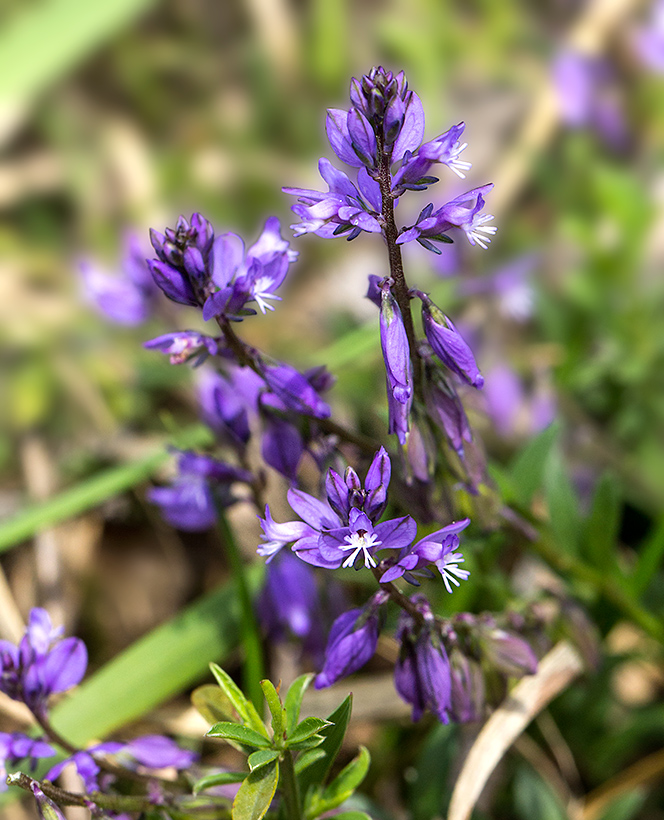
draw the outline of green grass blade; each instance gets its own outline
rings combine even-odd
[[[28,506],[12,517],[0,524],[0,553],[33,536],[41,530],[56,525],[85,512],[112,497],[135,486],[148,479],[157,467],[170,457],[170,453],[164,448],[135,461],[110,468],[60,493],[47,501]],[[211,435],[207,428],[200,426],[188,431],[177,444],[184,447],[194,447],[208,443]]]

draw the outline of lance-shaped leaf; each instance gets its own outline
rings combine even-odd
[[[274,796],[279,778],[279,768],[277,760],[269,764],[258,768],[249,774],[243,782],[233,802],[232,813],[233,820],[260,820],[266,813]]]
[[[298,677],[291,685],[286,695],[285,702],[285,708],[287,716],[287,733],[291,735],[299,719],[301,705],[304,694],[314,676],[311,672]]]
[[[286,725],[286,713],[279,696],[273,684],[268,680],[262,680],[260,684],[264,695],[272,716],[272,726],[275,743],[282,743]]]
[[[207,732],[207,736],[225,739],[237,742],[247,746],[263,749],[267,749],[271,747],[271,742],[261,734],[247,727],[234,723],[222,721],[216,724]]]
[[[323,783],[341,747],[350,718],[352,710],[352,694],[349,694],[339,707],[328,717],[329,725],[322,729],[320,733],[324,739],[319,748],[325,755],[313,763],[298,775],[300,784],[301,794],[306,795],[312,785]]]
[[[278,758],[280,753],[276,750],[260,750],[251,754],[248,758],[247,762],[251,771],[253,772],[257,769],[270,763]]]
[[[286,744],[287,748],[291,747],[309,739],[320,732],[325,727],[330,725],[328,721],[314,717],[308,717],[298,724],[291,734],[289,734]]]
[[[191,700],[192,704],[205,720],[212,724],[222,721],[227,721],[232,722],[238,720],[232,704],[228,697],[220,687],[213,684],[205,684],[196,688],[191,694]]]
[[[295,771],[298,775],[302,772],[309,766],[325,757],[326,755],[325,751],[317,748],[315,748],[304,752],[297,757],[294,766]]]
[[[307,817],[314,818],[337,807],[350,797],[366,776],[369,767],[370,757],[368,750],[364,747],[360,747],[360,754],[346,766],[328,786],[319,793],[310,793],[309,804],[306,810]]]
[[[213,662],[210,666],[212,672],[219,685],[231,702],[233,706],[245,724],[252,729],[267,738],[269,737],[267,730],[253,705],[244,695],[229,675],[221,668]]]
[[[199,779],[194,785],[192,790],[194,795],[198,795],[202,791],[209,788],[241,782],[247,777],[247,771],[243,772],[221,772],[207,775]]]

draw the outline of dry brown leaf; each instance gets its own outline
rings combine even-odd
[[[491,773],[514,741],[538,713],[579,675],[583,668],[583,662],[578,652],[568,642],[559,642],[541,661],[537,673],[522,679],[503,704],[489,719],[480,732],[469,752],[455,785],[450,804],[448,820],[467,820],[471,813]]]

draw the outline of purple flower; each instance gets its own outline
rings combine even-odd
[[[427,339],[437,357],[452,371],[469,384],[479,389],[483,386],[484,380],[477,367],[476,362],[471,350],[456,329],[454,325],[431,300],[427,295],[417,291],[418,295],[422,301],[422,321]]]
[[[197,386],[198,399],[203,420],[216,432],[224,435],[239,446],[245,446],[250,437],[249,421],[251,414],[257,412],[258,396],[260,391],[266,387],[262,378],[248,367],[232,367],[227,377],[211,370],[204,370],[200,373]]]
[[[381,295],[380,330],[381,344],[386,371],[389,418],[389,433],[396,433],[400,444],[405,444],[409,427],[409,419],[413,398],[412,369],[409,344],[400,309],[390,289],[389,279],[382,284]]]
[[[638,56],[645,66],[659,74],[664,73],[664,2],[660,0],[654,0],[650,10],[650,18],[647,25],[639,28],[635,34],[634,45]]]
[[[392,190],[395,195],[399,195],[407,190],[423,190],[431,184],[437,182],[437,178],[429,175],[429,171],[435,163],[447,165],[460,178],[465,179],[465,172],[471,168],[471,163],[460,159],[460,155],[467,146],[467,143],[461,143],[460,138],[466,125],[461,122],[430,142],[425,143],[419,147],[415,154],[407,153],[398,171],[394,174],[392,182]]]
[[[345,173],[336,169],[327,159],[321,158],[319,162],[319,172],[328,186],[327,192],[295,188],[282,188],[284,192],[298,197],[298,203],[292,206],[293,211],[302,221],[291,226],[297,236],[307,233],[313,233],[325,238],[329,238],[348,233],[347,239],[353,239],[363,231],[377,233],[382,231],[381,217],[382,201],[378,183],[370,177],[364,168],[360,169],[357,179],[358,187],[354,185]]]
[[[460,723],[480,721],[484,717],[485,703],[485,694],[484,677],[479,663],[463,654],[458,648],[454,647],[450,653],[451,693],[451,706],[450,713],[453,720]]]
[[[105,783],[99,782],[110,776],[106,775],[100,779],[101,768],[95,758],[94,754],[114,754],[122,748],[122,744],[112,741],[96,745],[85,750],[81,750],[59,762],[46,773],[46,780],[55,781],[67,766],[73,765],[83,782],[86,792],[99,791]]]
[[[387,489],[390,481],[391,471],[391,462],[385,449],[381,447],[376,453],[369,468],[363,485],[355,471],[352,467],[347,468],[343,479],[334,469],[330,469],[327,474],[325,484],[328,501],[330,505],[344,523],[348,523],[350,512],[354,507],[365,512],[371,521],[375,523],[384,511],[387,504]]]
[[[324,637],[322,629],[322,616],[318,591],[314,574],[309,566],[295,557],[292,553],[285,551],[280,553],[277,559],[268,564],[264,588],[260,594],[257,606],[259,616],[270,641],[282,641],[291,634],[303,642],[306,650],[318,654],[324,647]]]
[[[412,720],[418,722],[425,709],[429,709],[443,723],[448,723],[451,706],[451,697],[452,687],[450,665],[446,652],[438,637],[426,628],[422,628],[416,637],[413,625],[409,616],[403,620],[397,636],[401,643],[400,655],[395,666],[394,680],[396,689],[400,696],[413,707]]]
[[[261,447],[261,454],[266,463],[286,478],[292,482],[296,482],[298,465],[305,449],[303,439],[297,427],[273,414],[265,412],[263,416],[264,428]]]
[[[7,765],[14,766],[25,759],[30,768],[34,769],[38,759],[56,756],[56,751],[45,741],[27,736],[21,733],[10,733],[0,732],[0,792],[7,790]]]
[[[45,714],[48,700],[51,694],[63,692],[79,683],[83,676],[87,665],[87,651],[83,642],[77,638],[61,638],[61,629],[53,629],[47,612],[42,609],[32,609],[26,633],[17,647],[7,641],[0,641],[0,690],[12,698],[26,703],[32,711],[38,714]]]
[[[304,538],[313,538],[317,540],[318,534],[317,527],[310,525],[304,521],[296,521],[280,523],[274,521],[268,506],[266,504],[265,519],[258,518],[263,532],[261,537],[264,542],[257,549],[257,553],[266,558],[266,563],[270,563],[279,551],[288,544],[294,544]],[[316,503],[322,503],[313,498]],[[315,521],[318,525],[320,519]]]
[[[110,320],[123,325],[132,326],[140,324],[148,318],[152,311],[157,290],[151,276],[137,237],[133,234],[127,234],[125,241],[125,250],[120,275],[111,275],[85,260],[80,265],[85,297],[91,303]]]
[[[363,565],[369,569],[378,565],[373,555],[376,551],[384,549],[402,549],[411,543],[416,533],[416,522],[409,516],[380,522],[375,527],[364,511],[353,508],[350,512],[348,526],[322,531],[317,547],[323,559],[332,567],[352,567],[358,568]]]
[[[622,109],[617,94],[617,85],[613,68],[607,60],[571,50],[564,50],[557,55],[552,66],[552,78],[557,94],[561,118],[565,124],[573,128],[589,127],[595,129],[611,148],[617,150],[624,148],[628,139],[627,127]]]
[[[425,403],[429,419],[442,431],[451,446],[460,457],[464,459],[464,442],[472,442],[472,432],[462,403],[454,387],[444,376],[438,367],[428,360],[425,365]]]
[[[325,652],[325,662],[322,670],[315,678],[314,685],[316,689],[324,688],[360,669],[375,653],[379,631],[379,616],[378,609],[385,599],[384,593],[378,592],[364,609],[354,609],[344,613],[336,619],[331,628]]]
[[[152,245],[159,259],[147,261],[155,282],[168,298],[179,303],[192,306],[199,306],[204,303],[209,280],[208,265],[210,252],[214,238],[214,231],[211,225],[202,215],[194,213],[189,223],[183,216],[179,217],[175,229],[166,229],[164,234],[151,230],[150,234]]]
[[[522,434],[533,434],[540,431],[550,424],[555,416],[555,401],[550,389],[546,385],[536,386],[535,391],[527,391],[522,380],[515,370],[506,363],[499,363],[487,374],[484,392],[487,411],[499,435],[507,437]]]
[[[203,363],[208,356],[215,355],[219,352],[219,340],[196,331],[179,331],[166,334],[155,338],[144,343],[145,348],[159,350],[170,357],[170,364],[180,364],[191,361],[193,368]]]
[[[481,213],[485,203],[484,195],[494,187],[490,183],[467,192],[451,200],[434,212],[431,204],[422,210],[415,225],[401,232],[397,240],[397,245],[416,240],[426,248],[437,253],[438,249],[433,245],[431,241],[452,241],[444,235],[452,228],[461,228],[472,246],[476,244],[485,249],[490,242],[489,236],[494,235],[498,228],[486,224],[494,216]]]
[[[386,583],[403,576],[412,583],[412,573],[430,565],[435,565],[440,572],[448,594],[453,592],[451,585],[459,586],[459,579],[466,580],[470,573],[458,567],[458,563],[463,563],[464,559],[461,553],[457,552],[459,541],[458,533],[465,529],[470,523],[470,519],[466,518],[451,524],[426,536],[415,544],[403,549],[396,562],[387,569],[381,577],[381,582]]]
[[[125,757],[129,757],[139,764],[151,769],[160,769],[170,767],[180,770],[188,768],[198,759],[198,755],[192,751],[183,749],[172,739],[161,735],[146,735],[137,738],[126,744],[117,752],[120,761],[124,762]]]
[[[480,631],[480,644],[484,654],[491,665],[504,675],[514,677],[521,677],[525,674],[535,674],[538,664],[537,657],[528,643],[522,638],[513,633],[488,624],[482,624]]]
[[[206,456],[188,452],[181,452],[178,456],[178,475],[171,486],[152,488],[148,494],[149,500],[161,507],[162,514],[167,522],[176,528],[188,531],[202,531],[214,525],[217,517],[217,506],[228,506],[235,500],[230,493],[230,485],[235,481],[251,482],[252,477],[249,472]]]
[[[306,376],[300,373],[289,365],[284,364],[274,366],[268,365],[264,366],[262,373],[264,379],[269,389],[279,401],[275,406],[264,393],[261,400],[269,406],[274,406],[278,409],[289,409],[301,414],[318,418],[326,418],[330,416],[331,410],[328,404],[322,400]]]

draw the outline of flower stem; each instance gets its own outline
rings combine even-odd
[[[302,820],[302,814],[298,782],[295,773],[292,753],[286,749],[281,759],[280,778],[282,791],[287,811],[288,820]]]
[[[244,688],[260,715],[263,707],[263,695],[259,682],[265,677],[264,660],[260,633],[252,602],[247,576],[242,558],[226,518],[222,510],[218,508],[217,515],[218,531],[227,555],[236,584],[241,611],[241,632],[242,642],[245,652],[245,663],[243,673]]]
[[[380,186],[382,201],[382,215],[384,223],[384,234],[387,246],[390,271],[390,275],[394,282],[392,291],[400,309],[409,344],[410,356],[413,367],[413,376],[416,396],[422,398],[422,365],[418,350],[410,304],[409,290],[405,277],[400,246],[396,244],[398,233],[394,212],[394,201],[391,190],[391,180],[389,156],[384,149],[381,138],[378,134],[378,151],[380,162],[378,173],[378,181]]]

